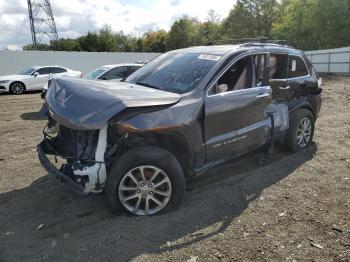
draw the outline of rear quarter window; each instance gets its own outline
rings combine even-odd
[[[298,56],[296,56],[290,55],[288,61],[288,67],[287,74],[288,78],[292,78],[306,76],[308,75],[308,71],[306,66],[302,58]]]

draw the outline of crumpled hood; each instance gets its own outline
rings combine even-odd
[[[49,88],[45,98],[49,108],[51,116],[57,121],[66,126],[75,129],[100,129],[106,124],[108,120],[126,108],[145,107],[176,104],[182,97],[177,94],[123,82],[118,83],[114,82],[95,81],[80,79],[75,79],[57,78],[50,80]]]

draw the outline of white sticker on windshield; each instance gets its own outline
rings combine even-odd
[[[292,70],[293,72],[296,71],[296,60],[292,60]]]
[[[206,54],[202,54],[197,57],[200,59],[207,60],[218,61],[221,57],[219,56]]]

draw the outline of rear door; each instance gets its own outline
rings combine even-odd
[[[67,69],[59,67],[50,67],[50,73],[52,76],[53,77],[66,76],[67,74]]]
[[[290,88],[289,83],[287,79],[287,72],[288,56],[287,52],[271,52],[268,59],[269,63],[269,84],[272,90],[272,96],[273,100],[278,101],[284,101],[289,99],[290,95]]]
[[[266,63],[266,54],[260,55],[251,55],[245,56],[238,60],[223,73],[214,84],[208,90],[205,97],[205,118],[204,122],[205,130],[206,158],[207,163],[225,158],[236,156],[249,151],[265,143],[265,132],[266,118],[265,109],[271,102],[271,88],[267,86]],[[259,68],[255,61],[263,61],[263,69]]]

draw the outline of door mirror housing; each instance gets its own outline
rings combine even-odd
[[[41,74],[38,72],[34,72],[33,76],[36,77]]]

